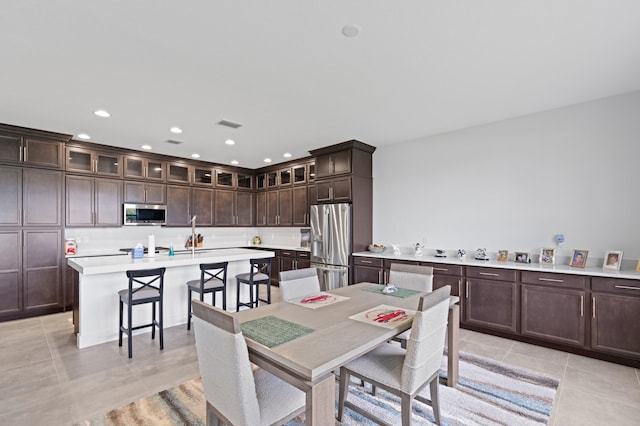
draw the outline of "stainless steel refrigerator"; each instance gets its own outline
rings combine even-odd
[[[347,286],[349,282],[349,266],[352,243],[352,206],[347,203],[315,205],[310,206],[311,244],[311,266],[318,268],[321,287],[322,290],[330,290],[335,288]]]

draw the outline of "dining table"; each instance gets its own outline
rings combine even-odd
[[[424,292],[407,292],[403,295],[387,294],[378,290],[383,286],[372,283],[359,283],[321,293],[327,300],[332,299],[334,303],[311,307],[289,301],[282,301],[242,311],[236,313],[245,337],[251,362],[298,388],[306,393],[305,421],[307,425],[335,425],[335,375],[341,366],[359,357],[411,327],[411,321],[397,322],[367,321],[362,319],[367,312],[375,312],[376,308],[383,306],[387,308],[387,312],[404,310],[408,313],[417,309],[420,297]],[[457,297],[451,296],[447,334],[447,386],[453,386],[457,383],[458,363],[459,306]],[[266,340],[261,339],[260,328],[252,328],[261,325],[271,327],[282,327],[286,329],[267,333]],[[258,331],[254,336],[251,330]]]

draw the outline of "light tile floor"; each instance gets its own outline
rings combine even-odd
[[[191,379],[199,375],[192,331],[186,331],[186,325],[165,329],[165,349],[159,350],[157,341],[151,341],[149,334],[134,336],[134,359],[128,359],[126,344],[121,348],[114,342],[77,350],[69,312],[34,318],[0,323],[0,425],[69,425],[94,416]],[[460,350],[553,375],[562,380],[554,405],[550,425],[640,425],[640,370],[465,330],[460,331]]]

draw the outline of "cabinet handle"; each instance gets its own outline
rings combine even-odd
[[[378,272],[378,282],[379,284],[383,284],[382,276],[382,272],[384,271],[380,270]]]
[[[333,186],[332,186],[330,187],[329,188],[329,198],[331,201],[334,197],[333,196]]]
[[[554,282],[558,283],[562,283],[565,281],[561,279],[543,278],[538,278],[539,281]]]
[[[594,296],[592,296],[592,318],[596,318],[596,301]]]
[[[460,295],[462,294],[461,287],[461,279],[459,279],[457,280],[458,284],[457,282],[458,288],[458,294]]]
[[[447,272],[448,270],[448,268],[445,268],[433,267],[433,270],[436,271],[442,271]]]
[[[479,275],[490,276],[498,277],[501,274],[495,273],[491,273],[479,272]]]
[[[27,146],[24,146],[23,149],[23,156],[22,161],[25,161],[26,163],[28,156],[27,158],[28,153]]]
[[[383,274],[384,279],[383,284],[388,284],[389,282],[389,273],[390,275],[389,271],[385,271]]]
[[[467,280],[466,282],[465,296],[468,300],[469,294],[469,283]]]
[[[580,297],[580,317],[583,317],[584,315],[584,297],[582,294]]]
[[[366,260],[362,260],[359,262],[367,264],[371,264],[374,262]]]
[[[623,289],[634,290],[640,291],[640,287],[627,286],[623,285],[615,285],[615,288]]]

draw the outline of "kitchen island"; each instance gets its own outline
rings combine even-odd
[[[77,347],[83,348],[118,339],[118,326],[119,306],[118,291],[127,288],[128,282],[125,271],[167,267],[164,282],[164,303],[163,314],[164,328],[187,323],[187,292],[186,281],[200,278],[199,263],[229,262],[227,273],[227,310],[236,310],[236,284],[235,275],[249,271],[249,259],[256,258],[274,257],[275,253],[271,251],[236,248],[209,250],[195,253],[185,252],[170,256],[162,253],[133,260],[129,255],[113,256],[100,256],[81,258],[68,258],[68,265],[78,273],[75,288],[74,319],[77,336]],[[151,306],[142,305],[134,307],[133,325],[148,323],[151,316]],[[248,298],[248,289],[242,288],[241,298]],[[222,299],[218,296],[216,306],[222,307]],[[141,333],[150,331],[142,328]]]

